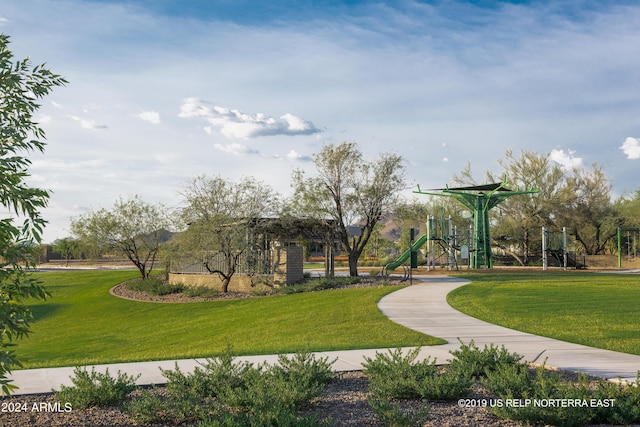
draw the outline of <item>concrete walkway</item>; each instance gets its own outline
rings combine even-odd
[[[640,369],[640,356],[593,348],[586,346],[533,335],[495,325],[470,317],[454,309],[446,303],[446,295],[453,290],[469,282],[457,278],[429,276],[420,278],[421,283],[400,290],[384,297],[379,303],[379,307],[391,320],[415,330],[447,340],[448,344],[438,346],[439,349],[449,351],[459,347],[459,339],[468,344],[472,339],[480,349],[489,344],[503,345],[510,351],[523,355],[526,361],[542,364],[546,361],[547,366],[584,373],[608,379],[620,378],[627,381],[635,381],[637,373]]]
[[[418,278],[419,283],[388,295],[379,302],[380,310],[393,321],[418,331],[447,340],[448,344],[421,348],[420,358],[432,357],[443,363],[451,358],[450,351],[459,348],[459,339],[466,343],[473,340],[480,349],[486,344],[503,345],[510,351],[523,355],[526,361],[540,363],[547,359],[547,366],[575,371],[579,371],[604,378],[634,381],[640,368],[640,356],[603,350],[532,335],[490,324],[467,316],[450,307],[446,302],[446,295],[455,288],[464,285],[468,281],[442,276],[426,276]],[[141,375],[137,382],[141,385],[162,384],[166,382],[159,369],[174,369],[177,364],[183,372],[188,372],[207,361],[203,359],[187,359],[185,360],[125,363],[95,366],[97,371],[104,372],[107,368],[113,376],[119,371],[132,375]],[[70,377],[73,373],[73,367],[15,370],[10,377],[19,388],[18,394],[45,393],[60,389],[60,385],[71,385]],[[316,357],[328,357],[330,361],[335,360],[333,367],[336,372],[360,370],[365,357],[375,357],[376,352],[387,351],[374,349],[324,352],[316,353]],[[238,357],[238,359],[256,364],[277,362],[277,355]]]

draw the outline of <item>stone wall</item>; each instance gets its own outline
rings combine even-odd
[[[299,282],[304,279],[303,266],[303,248],[290,246],[291,247],[279,247],[275,249],[274,263],[275,265],[273,279],[275,284],[289,284]]]
[[[230,292],[240,292],[245,293],[256,292],[270,288],[273,284],[273,275],[257,275],[251,276],[240,274],[235,274],[231,279],[228,290]],[[169,283],[176,284],[180,283],[189,286],[197,287],[202,286],[222,291],[222,282],[217,274],[193,274],[169,273]]]

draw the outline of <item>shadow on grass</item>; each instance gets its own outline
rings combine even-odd
[[[41,305],[31,306],[30,308],[32,312],[34,321],[42,320],[53,315],[65,306],[64,304],[43,304]]]

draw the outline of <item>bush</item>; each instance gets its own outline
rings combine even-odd
[[[77,366],[74,370],[74,377],[70,377],[74,386],[66,386],[62,385],[60,391],[53,391],[60,402],[70,403],[74,409],[82,409],[96,406],[98,407],[119,405],[124,397],[136,388],[135,383],[139,375],[135,377],[123,374],[119,370],[116,378],[111,377],[107,368],[104,374],[96,372],[94,367],[89,374],[88,371]]]
[[[512,365],[517,363],[524,357],[515,353],[509,353],[503,345],[500,349],[494,345],[486,346],[481,351],[475,344],[473,340],[467,345],[461,342],[461,347],[457,350],[449,351],[455,357],[450,362],[450,369],[457,372],[461,375],[471,377],[478,378],[486,376],[487,372],[492,372],[504,365]]]
[[[528,399],[533,403],[519,407],[505,405],[501,407],[493,407],[492,411],[499,416],[536,425],[541,424],[562,427],[582,426],[589,424],[593,417],[593,408],[568,405],[536,405],[534,401],[547,402],[557,399],[587,400],[591,398],[588,383],[583,375],[577,384],[563,380],[560,374],[556,372],[549,372],[542,366],[537,370],[535,379],[530,382],[530,388],[526,388],[526,380],[515,381],[523,386],[521,390],[505,390],[499,396],[504,401]],[[526,375],[520,371],[516,375],[520,377]]]
[[[593,423],[622,425],[627,424],[640,424],[640,370],[636,377],[635,385],[631,385],[621,382],[617,383],[606,381],[600,381],[597,388],[594,392],[592,398],[599,400],[610,399],[615,399],[614,407],[604,407],[596,408]]]
[[[429,358],[419,362],[415,362],[421,348],[416,348],[403,355],[401,349],[389,350],[388,354],[376,353],[375,359],[365,357],[364,370],[369,379],[369,388],[372,395],[377,398],[394,398],[398,399],[427,398],[437,400],[451,400],[468,394],[472,384],[471,378],[460,376],[455,372],[451,372],[438,368],[434,359],[432,363]]]
[[[162,399],[155,393],[151,393],[149,390],[141,389],[140,394],[125,404],[125,410],[129,416],[131,418],[137,423],[149,423],[161,420],[167,420],[171,417],[167,412],[167,407]]]
[[[284,403],[297,407],[309,401],[320,394],[326,385],[334,379],[334,374],[331,367],[333,362],[329,362],[328,358],[316,359],[312,353],[308,352],[298,352],[290,358],[281,354],[278,358],[278,364],[268,369],[266,374],[274,388],[282,394],[280,398]]]
[[[161,278],[157,277],[152,277],[145,279],[136,279],[126,282],[127,289],[145,292],[150,294],[159,296],[183,292],[186,287],[182,284],[165,284]]]
[[[423,406],[419,411],[403,411],[401,407],[398,403],[391,403],[387,398],[381,397],[374,398],[370,396],[368,402],[377,419],[383,426],[396,427],[416,427],[421,426],[430,419],[430,406]]]
[[[313,417],[298,417],[295,412],[299,407],[318,395],[332,378],[331,365],[326,358],[318,360],[310,353],[298,353],[291,358],[279,356],[278,364],[273,366],[263,365],[256,367],[249,363],[234,363],[232,351],[228,350],[216,358],[209,359],[201,368],[196,368],[192,374],[185,374],[177,367],[173,370],[162,370],[163,374],[168,381],[166,388],[169,396],[162,402],[164,410],[158,409],[158,399],[146,393],[134,398],[127,408],[131,417],[140,422],[149,422],[170,420],[175,423],[191,421],[200,421],[203,426],[233,425],[270,426],[304,425],[315,426],[326,425],[325,421],[320,421]]]
[[[490,393],[500,396],[506,395],[510,393],[516,396],[524,396],[532,390],[533,386],[533,380],[530,376],[528,366],[520,364],[501,364],[493,370],[486,372],[486,377],[480,380]]]
[[[617,384],[600,379],[594,387],[585,375],[580,374],[577,381],[567,381],[557,372],[547,371],[543,366],[537,369],[535,375],[531,375],[524,365],[504,365],[489,373],[483,383],[491,393],[496,393],[504,402],[508,399],[529,399],[533,402],[554,400],[558,399],[587,402],[585,406],[560,405],[550,406],[531,404],[521,408],[513,407],[495,407],[491,410],[499,416],[529,423],[569,427],[593,424],[613,424],[618,425],[631,424],[640,422],[640,389],[636,386],[624,384]],[[592,406],[591,401],[600,402],[614,402],[606,406]]]
[[[288,411],[257,415],[240,412],[235,413],[227,411],[205,419],[196,426],[201,427],[236,427],[240,426],[263,427],[331,427],[333,424],[331,419],[321,419],[315,414],[307,416],[300,416]]]
[[[217,296],[221,293],[219,290],[205,286],[184,286],[183,290],[183,294],[188,297],[195,297],[208,298]]]
[[[369,389],[374,396],[381,397],[405,399],[421,397],[417,389],[419,383],[428,377],[435,375],[436,371],[435,361],[430,364],[430,357],[420,363],[415,361],[419,353],[419,348],[409,351],[405,356],[399,347],[394,350],[389,350],[387,354],[377,353],[374,359],[364,357],[363,370],[369,380]]]

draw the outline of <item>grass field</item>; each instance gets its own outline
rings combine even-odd
[[[413,331],[389,321],[377,308],[378,299],[399,287],[349,289],[240,300],[180,304],[150,303],[125,300],[109,295],[109,288],[138,275],[132,271],[84,271],[69,272],[37,273],[53,296],[46,301],[29,303],[35,316],[30,337],[18,342],[17,353],[27,368],[81,365],[130,361],[174,359],[212,356],[223,351],[229,343],[236,354],[265,354],[291,352],[307,349],[311,351],[442,344],[442,340]]]
[[[489,322],[525,332],[605,349],[640,355],[640,276],[633,275],[568,272],[548,273],[508,273],[462,276],[473,280],[471,284],[457,289],[448,295],[448,302],[455,308],[464,313]]]

